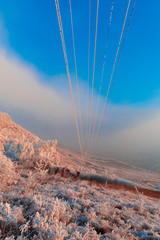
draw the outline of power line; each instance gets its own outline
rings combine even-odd
[[[75,47],[74,34],[73,25],[72,10],[71,4],[71,0],[69,0],[70,12],[71,21],[72,35],[73,46],[74,54],[75,69],[76,77],[77,89],[78,101],[79,117],[80,127],[81,135],[82,147],[82,151],[83,149],[83,131],[82,124],[81,109],[80,104],[79,89],[78,79],[77,68],[76,56]]]
[[[115,68],[115,66],[116,64],[119,51],[122,38],[124,30],[124,28],[125,26],[128,13],[131,0],[129,0],[128,3],[127,9],[126,11],[125,18],[124,20],[122,29],[119,42],[117,50],[116,55],[114,62],[114,65],[113,66],[111,75],[108,88],[105,100],[103,109],[100,120],[98,127],[98,128],[95,140],[93,147],[94,149],[98,138],[98,137],[100,129],[104,116],[106,106],[107,100],[108,102],[108,97],[112,81]]]
[[[64,36],[63,28],[62,23],[61,17],[59,4],[59,0],[55,0],[55,4],[56,8],[57,16],[59,27],[61,39],[63,51],[65,62],[67,73],[68,80],[70,91],[72,103],[74,115],[76,126],[78,138],[80,149],[82,156],[83,159],[83,153],[81,141],[80,137],[78,124],[77,119],[76,111],[75,108],[74,99],[73,95],[71,82],[69,70],[68,60],[67,56],[65,43]]]
[[[89,117],[89,95],[90,83],[89,85],[90,79],[90,70],[89,72],[90,64],[90,34],[91,30],[90,32],[91,18],[91,0],[89,0],[89,26],[88,41],[88,83],[87,98],[87,128],[89,131],[89,119],[88,121]]]
[[[133,14],[133,13],[135,6],[136,0],[134,0],[134,1],[131,12],[127,27],[124,39],[123,38],[123,42],[119,56],[118,61],[115,72],[113,81],[112,82],[112,87],[117,73],[117,72],[120,61],[124,46],[125,42],[127,36],[131,21]]]
[[[109,23],[107,35],[107,37],[105,51],[104,55],[103,64],[101,76],[100,86],[99,89],[98,98],[96,110],[94,122],[94,124],[92,138],[91,143],[92,143],[94,138],[94,134],[96,123],[98,111],[99,105],[100,96],[102,84],[103,77],[104,73],[104,69],[106,60],[108,45],[108,41],[110,32],[110,29],[112,18],[114,4],[114,0],[112,2],[111,10],[110,14]]]
[[[90,138],[91,124],[92,114],[93,94],[94,79],[95,69],[95,63],[96,51],[97,35],[98,18],[99,4],[99,0],[97,0],[97,8],[96,19],[96,23],[95,38],[94,53],[93,68],[92,84],[91,100],[90,112],[90,116],[89,129],[88,144],[88,149],[89,151]]]
[[[124,46],[128,32],[130,25],[134,10],[135,6],[136,0],[134,0],[134,1],[131,12],[127,27],[124,39],[123,38],[123,42],[119,56],[118,61],[114,75],[114,76],[111,87],[110,93],[111,93],[114,82],[116,77],[118,68],[120,61]],[[108,102],[107,103],[108,105]]]

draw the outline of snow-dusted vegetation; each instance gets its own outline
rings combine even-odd
[[[1,152],[0,153],[0,189],[6,185],[12,183],[16,178],[17,177],[15,173],[15,168],[14,163]]]
[[[19,137],[21,138],[9,140],[4,146],[4,154],[8,157],[14,161],[19,161],[19,162],[24,164],[25,166],[34,167],[39,163],[43,163],[45,165],[49,166],[55,164],[58,160],[58,155],[56,149],[57,141],[47,141],[47,142],[40,140],[34,139],[36,138],[26,139],[24,134]]]
[[[62,178],[60,174],[50,175],[45,173],[40,180],[36,169],[32,172],[27,171],[23,174],[24,169],[19,169],[21,176],[21,181],[15,185],[11,185],[6,187],[1,194],[0,211],[0,220],[1,238],[4,239],[84,239],[134,239],[160,239],[160,225],[159,221],[160,217],[160,204],[159,199],[154,199],[144,196],[139,193],[135,194],[129,192],[111,189],[107,189],[107,186],[98,186],[87,181],[76,180],[70,177],[66,178]],[[35,188],[30,180],[30,175],[34,176],[34,182],[37,183]]]
[[[11,240],[17,239],[22,240],[34,239],[57,240],[69,239],[73,240],[84,239],[82,240],[114,239],[118,240],[125,239],[160,239],[160,199],[157,194],[153,199],[152,194],[148,196],[141,194],[137,183],[131,183],[121,179],[117,179],[108,167],[100,177],[100,169],[96,164],[95,170],[87,160],[80,168],[80,157],[75,153],[68,152],[56,147],[57,141],[43,141],[26,131],[16,125],[7,117],[0,121],[1,127],[0,131],[1,135],[0,168],[0,239]],[[116,188],[109,185],[112,182],[121,184],[121,187]],[[133,192],[129,191],[131,187],[137,189]],[[125,184],[130,187],[125,189]],[[15,135],[15,128],[18,133]],[[9,121],[8,126],[6,121]],[[160,194],[157,188],[157,193]]]

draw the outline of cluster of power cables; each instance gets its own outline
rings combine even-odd
[[[134,9],[136,1],[137,0],[133,0],[133,4],[130,12],[130,16],[128,17],[129,10],[130,8],[131,0],[128,0],[128,3],[123,24],[120,37],[112,70],[109,82],[102,112],[99,120],[97,129],[96,130],[98,112],[101,93],[103,76],[105,67],[106,59],[110,29],[112,21],[112,17],[114,8],[114,0],[112,0],[112,4],[110,12],[110,16],[109,20],[107,36],[105,49],[102,69],[99,88],[97,104],[96,105],[96,110],[94,118],[92,120],[93,98],[93,94],[95,71],[95,62],[96,56],[97,36],[98,20],[99,8],[99,1],[102,0],[97,0],[96,21],[94,45],[93,69],[92,76],[92,80],[91,99],[90,108],[88,107],[88,114],[89,118],[88,129],[88,134],[87,153],[94,150],[97,142],[106,109],[108,102],[109,96],[117,71],[124,46],[126,38],[129,28]],[[82,118],[80,101],[79,90],[77,67],[76,56],[74,34],[72,13],[71,0],[69,0],[70,14],[72,33],[72,37],[74,56],[75,70],[77,90],[78,100],[78,113],[79,122],[77,118],[75,103],[74,100],[70,74],[68,61],[65,43],[63,28],[59,4],[59,0],[55,0],[55,3],[58,21],[63,51],[66,67],[69,85],[74,115],[79,144],[82,157],[84,159],[84,148],[83,137]],[[90,49],[91,15],[91,0],[89,0],[89,25],[88,48],[88,84],[89,86],[90,73],[89,69],[90,63]],[[89,97],[89,89],[88,91],[88,99]],[[128,23],[126,22],[128,18]]]

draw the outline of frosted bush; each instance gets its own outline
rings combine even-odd
[[[69,219],[71,218],[68,212],[70,211],[70,207],[67,204],[67,203],[60,200],[56,198],[52,205],[51,205],[49,209],[46,205],[47,209],[44,208],[41,214],[38,211],[36,214],[32,222],[32,224],[33,228],[38,230],[38,236],[42,238],[43,239],[52,239],[63,240],[65,236],[66,238],[68,235],[66,228],[66,225]]]
[[[57,163],[58,161],[58,154],[56,150],[57,141],[43,141],[33,137],[34,138],[29,139],[25,137],[26,136],[22,134],[20,138],[16,139],[10,140],[5,144],[4,148],[6,156],[10,158],[14,161],[20,161],[20,162],[25,164],[25,166],[30,167],[35,167],[37,162],[40,162],[47,166],[53,165]]]
[[[25,221],[24,217],[23,216],[23,211],[21,205],[20,207],[14,206],[9,205],[11,204],[5,203],[6,204],[0,203],[0,227],[1,231],[4,236],[10,233],[17,232],[20,225],[24,223]]]
[[[0,189],[4,186],[10,184],[15,180],[16,176],[14,164],[11,160],[4,155],[2,154],[4,153],[0,152]]]

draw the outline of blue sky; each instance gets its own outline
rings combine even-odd
[[[111,96],[111,100],[116,103],[123,102],[135,103],[139,102],[143,102],[152,97],[159,92],[160,84],[160,74],[159,61],[160,49],[159,45],[160,39],[160,24],[159,13],[160,3],[158,0],[150,1],[141,0],[136,2],[135,9],[125,46]],[[18,0],[13,1],[8,0],[0,2],[0,14],[8,33],[8,40],[10,48],[22,59],[36,67],[38,71],[43,73],[46,77],[45,81],[47,82],[47,76],[51,77],[59,74],[66,73],[61,43],[56,14],[54,1],[48,0],[44,1]],[[72,1],[73,21],[74,25],[76,52],[77,58],[78,74],[81,79],[87,81],[88,21],[88,1]],[[107,62],[105,70],[103,86],[103,93],[105,94],[106,84],[109,79],[118,43],[126,9],[128,0],[116,0],[114,6],[112,22],[108,47]],[[102,66],[109,16],[112,0],[106,1],[100,0],[99,9],[99,17],[98,28],[96,61],[95,76],[95,90],[98,90]],[[70,69],[73,74],[74,70],[74,64],[73,51],[71,37],[71,29],[69,11],[69,1],[60,1],[60,5]],[[90,72],[92,72],[92,65],[94,41],[95,22],[96,10],[96,1],[92,1],[91,17],[91,57]],[[132,0],[130,5],[134,4]]]
[[[42,138],[57,138],[60,143],[76,147],[78,144],[65,66],[54,1],[48,0],[43,1],[8,0],[0,2],[0,86],[0,111],[8,112],[16,122]],[[116,77],[110,97],[110,102],[104,120],[96,150],[97,153],[125,160],[136,161],[154,158],[159,161],[160,155],[159,145],[160,139],[160,80],[160,49],[159,45],[160,39],[160,19],[159,14],[160,0],[151,1],[137,0],[134,12]],[[87,139],[86,123],[88,119],[86,115],[86,104],[88,73],[88,1],[83,0],[79,1],[72,0],[72,7],[78,75],[79,79],[84,132],[85,138]],[[104,75],[100,106],[102,111],[104,98],[108,84],[118,44],[128,2],[127,0],[115,0]],[[97,95],[102,68],[110,12],[112,1],[99,0],[99,12],[95,71],[94,104],[97,100]],[[59,0],[67,52],[74,93],[76,95],[74,60],[68,0]],[[91,34],[90,77],[92,77],[92,72],[96,11],[96,0],[92,0],[91,17]]]

